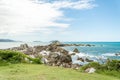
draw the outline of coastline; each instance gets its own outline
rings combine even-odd
[[[90,55],[85,53],[79,52],[79,50],[77,48],[79,44],[78,43],[76,47],[76,44],[66,44],[66,42],[64,47],[66,47],[68,45],[69,48],[70,46],[73,47],[74,45],[74,49],[77,49],[77,52],[73,50],[74,51],[70,51],[64,48],[62,48],[63,46],[61,47],[60,45],[62,44],[59,42],[53,42],[50,44],[48,44],[40,46],[32,46],[32,47],[27,44],[21,44],[20,46],[16,47],[8,48],[7,50],[19,51],[24,53],[34,58],[35,57],[40,56],[38,55],[42,56],[42,62],[45,64],[49,65],[53,65],[67,67],[71,67],[71,65],[79,65],[76,67],[87,64],[90,62],[99,62],[101,64],[105,63],[108,58],[103,55],[102,56],[98,56]],[[84,46],[80,44],[80,48],[82,47],[88,47],[89,48],[96,47],[96,45],[92,46],[86,46],[86,44],[84,44]],[[61,60],[59,57],[62,57]],[[63,57],[64,59],[63,61],[62,59]],[[53,60],[53,61],[50,60],[54,59]],[[116,56],[115,54],[114,56]],[[119,58],[119,55],[118,56]]]

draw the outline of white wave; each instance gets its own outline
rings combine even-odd
[[[116,56],[115,53],[104,53],[106,54],[102,54],[102,56]]]

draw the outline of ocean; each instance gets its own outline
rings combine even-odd
[[[117,52],[119,55],[120,51],[120,42],[64,42],[69,44],[73,43],[76,44],[92,44],[96,46],[89,47],[77,46],[65,47],[66,50],[72,51],[75,49],[73,48],[77,48],[81,53],[84,53],[91,56],[98,56],[105,57],[113,59],[120,59],[120,55],[118,56],[115,55]]]
[[[120,61],[120,55],[118,56],[114,55],[117,53],[120,53],[120,42],[65,42],[63,43],[72,44],[91,44],[96,45],[91,47],[79,46],[74,46],[62,47],[65,49],[69,51],[73,51],[76,47],[81,53],[83,53],[90,56],[102,56],[103,58],[103,56],[108,58],[115,59],[119,59]],[[3,49],[12,47],[16,47],[20,45],[21,44],[27,43],[29,46],[44,45],[46,45],[50,43],[48,42],[0,42],[0,49]]]

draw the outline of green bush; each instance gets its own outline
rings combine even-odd
[[[25,62],[26,55],[20,52],[7,50],[0,50],[0,60],[3,61],[9,62],[12,63],[18,63]]]
[[[120,60],[108,60],[106,64],[105,63],[105,67],[108,69],[106,70],[111,70],[109,71],[113,70],[120,71]]]
[[[80,71],[84,72],[87,68],[91,68],[92,67],[96,69],[99,69],[100,68],[100,64],[97,62],[92,62],[90,63],[85,65],[80,68]]]
[[[37,58],[34,58],[28,57],[29,63],[38,64],[42,64],[41,59],[41,57]]]
[[[120,60],[106,60],[108,61],[104,64],[100,64],[96,62],[92,62],[88,64],[81,67],[80,70],[81,71],[83,72],[84,71],[88,68],[93,67],[95,68],[97,73],[104,74],[117,77],[120,78]]]
[[[5,50],[0,50],[0,64],[14,63],[32,63],[41,64],[41,57],[38,56],[37,58],[32,58],[28,56],[23,53],[15,51]]]

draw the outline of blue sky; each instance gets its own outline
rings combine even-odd
[[[11,2],[7,2],[7,0],[1,0],[4,2],[0,2],[0,4],[1,4],[5,5],[5,6],[0,6],[0,12],[8,9],[6,9],[6,5],[4,4],[7,4],[9,6],[14,5],[8,10],[10,10],[8,14],[8,12],[6,12],[0,13],[0,38],[6,38],[18,40],[27,41],[32,41],[36,40],[45,41],[57,40],[64,41],[120,41],[120,36],[119,38],[120,30],[120,0],[78,0],[60,1],[53,0],[53,2],[45,1],[43,0],[38,1],[35,3],[28,0],[25,3],[25,0],[23,0],[24,4],[21,3],[23,2],[19,0],[12,0]],[[15,10],[14,6],[15,6],[17,6],[13,4],[15,2],[19,2],[17,7]],[[6,13],[7,13],[9,19],[11,18],[11,20],[5,20],[8,19],[2,16],[6,16]],[[81,1],[85,1],[87,2],[79,3],[79,2]],[[23,9],[25,7],[26,12],[23,11]],[[38,3],[41,1],[41,3],[36,5],[36,3]],[[19,11],[21,12],[16,11],[18,10],[18,8],[20,8]],[[24,5],[28,4],[28,6],[27,7]],[[22,6],[24,7],[22,8],[19,7]],[[85,6],[80,6],[80,5],[84,5]],[[44,7],[44,9],[42,8],[40,7]],[[13,15],[12,16],[12,17],[9,16]],[[27,17],[24,16],[28,15],[27,16]]]

